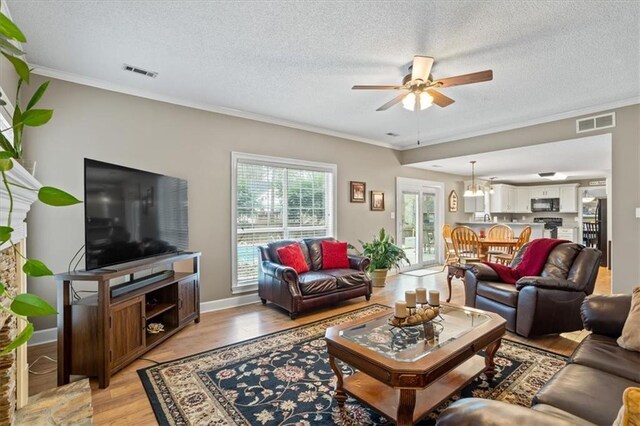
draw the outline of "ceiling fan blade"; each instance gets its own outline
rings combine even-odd
[[[428,89],[427,92],[433,99],[433,103],[443,108],[446,107],[455,102],[454,100],[433,89]]]
[[[375,85],[354,85],[351,90],[397,90],[404,89],[404,86],[395,86],[387,85],[389,86]]]
[[[434,62],[434,58],[426,56],[422,56],[416,55],[413,60],[412,69],[412,81],[419,79],[425,82],[427,81],[431,71]]]
[[[435,80],[434,83],[436,83],[436,87],[449,87],[469,84],[493,80],[493,74],[492,70],[486,70],[482,71],[473,73]]]
[[[397,104],[401,102],[406,95],[406,93],[404,93],[397,96],[377,109],[376,111],[384,111]]]

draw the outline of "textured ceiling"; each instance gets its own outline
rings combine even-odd
[[[234,109],[403,147],[416,144],[419,123],[422,144],[427,144],[567,112],[625,101],[640,96],[640,3],[636,1],[506,1],[342,2],[322,1],[295,2],[197,1],[57,1],[11,0],[7,3],[12,16],[30,38],[25,47],[32,64],[191,104]],[[494,81],[441,90],[457,102],[444,109],[434,106],[416,115],[397,106],[383,113],[374,110],[394,96],[393,92],[349,90],[353,84],[399,84],[414,54],[435,56],[433,75],[439,78],[493,68]],[[123,62],[158,72],[156,80],[121,71]],[[397,133],[398,137],[386,136],[387,132]]]
[[[493,177],[498,182],[511,182],[515,183],[532,182],[548,182],[550,181],[539,177],[537,173],[552,172],[558,172],[566,175],[568,180],[574,180],[606,177],[610,174],[612,158],[611,153],[611,135],[605,134],[563,141],[534,145],[523,147],[411,164],[414,167],[471,177],[471,166],[469,162],[473,160],[477,161],[475,167],[476,177],[485,180]]]

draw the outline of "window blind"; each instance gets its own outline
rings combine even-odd
[[[335,170],[328,170],[320,165],[311,165],[307,168],[297,164],[283,164],[266,160],[238,159],[235,168],[235,251],[235,287],[257,283],[259,258],[257,246],[281,239],[294,239],[333,235],[333,182]]]

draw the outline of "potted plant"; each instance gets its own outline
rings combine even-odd
[[[396,245],[392,236],[387,233],[383,227],[377,236],[370,242],[366,242],[360,241],[363,248],[363,255],[370,258],[371,262],[369,268],[372,280],[373,287],[384,287],[386,282],[388,271],[391,267],[400,268],[402,260],[410,263],[403,249]]]

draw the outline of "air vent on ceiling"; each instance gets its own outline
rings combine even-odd
[[[127,64],[123,64],[123,70],[135,73],[149,77],[154,78],[159,74],[156,72],[145,70],[138,67],[132,66]]]
[[[601,115],[584,118],[576,120],[576,132],[580,133],[609,128],[615,127],[615,114],[613,111],[612,113]]]

